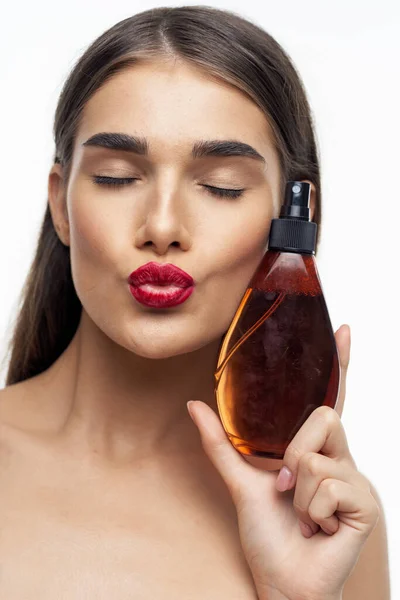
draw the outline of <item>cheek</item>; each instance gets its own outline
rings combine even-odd
[[[222,221],[218,232],[214,232],[213,238],[214,242],[213,246],[218,275],[238,273],[242,273],[243,278],[251,277],[252,271],[257,265],[257,261],[260,261],[267,247],[268,236],[272,217],[272,208],[250,206],[246,209],[238,211]]]
[[[83,305],[91,308],[95,312],[97,307],[109,303],[110,289],[115,289],[118,275],[117,269],[123,255],[122,246],[122,240],[129,239],[123,228],[128,226],[126,220],[120,221],[116,216],[116,211],[111,212],[110,207],[98,207],[99,201],[93,202],[89,197],[82,195],[71,198],[69,214],[70,222],[70,251],[72,276],[78,296]]]
[[[128,225],[125,219],[120,222],[116,218],[116,212],[109,206],[99,206],[100,202],[94,202],[87,199],[83,202],[81,197],[75,203],[72,199],[70,211],[71,249],[77,259],[87,266],[108,268],[113,264],[114,270],[119,252],[119,245],[121,240],[126,239],[126,234],[122,229]]]
[[[268,236],[272,214],[266,214],[265,209],[263,214],[256,215],[255,213],[243,215],[237,222],[228,222],[221,228],[219,236],[214,236],[215,243],[208,247],[205,259],[205,264],[213,265],[210,271],[212,275],[208,281],[208,289],[206,293],[214,309],[213,313],[221,325],[222,330],[226,331],[257,267],[261,261],[267,249]]]

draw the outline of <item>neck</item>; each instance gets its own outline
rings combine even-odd
[[[201,442],[187,411],[186,402],[191,399],[204,401],[217,412],[217,407],[214,395],[214,376],[221,339],[216,340],[201,349],[181,355],[158,359],[151,359],[139,356],[115,343],[98,328],[83,309],[81,320],[75,336],[63,354],[43,375],[42,381],[49,399],[53,417],[52,422],[61,436],[71,444],[76,451],[95,453],[98,458],[117,463],[125,463],[136,459],[152,457],[156,458],[170,454],[202,453]]]

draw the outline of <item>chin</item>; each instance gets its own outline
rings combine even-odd
[[[209,340],[195,341],[190,342],[188,336],[172,334],[163,337],[157,336],[152,341],[148,336],[139,340],[131,340],[129,344],[124,344],[127,349],[139,356],[145,358],[157,360],[170,358],[181,355],[185,355],[200,349],[209,343]]]
[[[165,345],[164,346],[148,347],[150,346],[142,347],[144,346],[137,347],[137,345],[134,349],[130,348],[130,350],[140,357],[149,359],[158,360],[166,359],[174,356],[178,356],[187,353],[187,351],[179,349],[172,345],[170,347]]]
[[[190,354],[203,349],[207,353],[207,346],[214,355],[221,342],[223,332],[217,325],[214,332],[210,331],[211,327],[199,326],[199,319],[189,319],[184,323],[172,320],[168,322],[155,323],[148,319],[144,320],[139,319],[122,326],[121,322],[110,321],[102,323],[101,329],[106,336],[119,346],[140,357],[148,359],[159,360]]]

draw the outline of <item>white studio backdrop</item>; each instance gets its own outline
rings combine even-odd
[[[248,1],[244,5],[237,1],[208,2],[213,6],[233,11],[257,23],[275,37],[292,58],[305,84],[314,117],[321,156],[323,201],[322,239],[317,262],[329,311],[335,331],[345,322],[352,330],[352,345],[345,406],[342,418],[350,448],[359,470],[371,480],[383,502],[388,532],[392,595],[400,599],[400,576],[394,565],[400,565],[400,518],[398,510],[400,487],[398,480],[400,405],[399,377],[400,363],[399,256],[400,198],[399,164],[400,116],[400,3],[393,1],[341,0],[331,3],[314,0]],[[52,123],[58,95],[72,65],[95,38],[118,21],[150,7],[180,5],[165,1],[160,3],[117,0],[113,2],[69,0],[68,5],[38,0],[34,3],[25,1],[2,6],[0,118],[1,122],[0,283],[0,362],[4,357],[18,296],[32,259],[47,199],[47,178],[53,154]],[[5,370],[0,371],[0,388],[5,386]]]

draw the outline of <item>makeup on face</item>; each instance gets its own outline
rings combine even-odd
[[[142,304],[155,308],[166,308],[176,306],[183,303],[190,297],[194,290],[195,283],[192,277],[187,273],[175,265],[169,264],[162,264],[152,261],[143,265],[131,273],[128,278],[129,288],[134,298]]]

